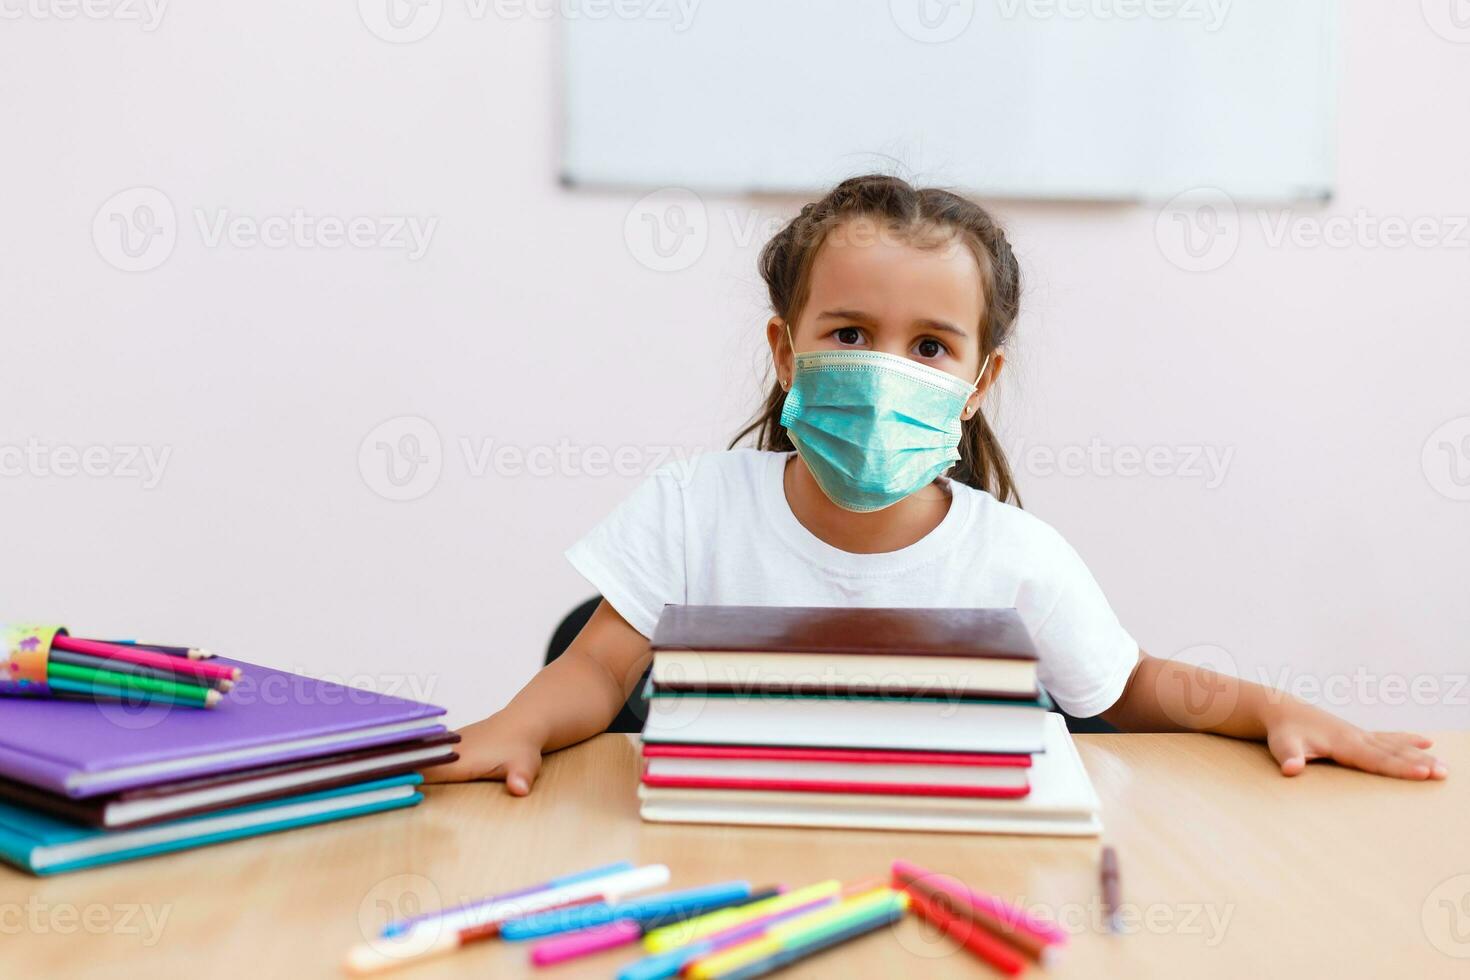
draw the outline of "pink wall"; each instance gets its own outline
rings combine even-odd
[[[30,444],[49,454],[0,477],[5,615],[66,621],[78,629],[200,641],[243,655],[442,701],[462,720],[501,705],[536,666],[554,620],[588,591],[559,553],[632,487],[667,451],[720,446],[754,400],[764,309],[753,262],[762,230],[798,201],[704,200],[704,248],[657,272],[632,195],[569,194],[556,186],[554,27],[536,18],[476,19],[451,2],[436,31],[415,44],[384,44],[350,8],[266,0],[247,9],[170,6],[154,31],[135,24],[21,20],[0,33],[0,123],[13,151],[0,156],[0,322],[6,366],[0,393],[0,465]],[[1291,214],[1296,238],[1354,221],[1346,248],[1276,241],[1282,211],[1239,210],[1235,255],[1211,272],[1179,269],[1175,222],[1154,207],[1002,204],[1031,281],[1006,387],[1004,417],[1028,506],[1068,534],[1146,648],[1284,682],[1367,724],[1434,729],[1469,725],[1470,440],[1467,137],[1470,46],[1436,34],[1416,4],[1351,4],[1344,9],[1338,198]],[[110,215],[158,199],[114,194],[157,187],[175,212],[173,252],[148,271],[124,272],[117,234]],[[417,434],[424,483],[389,483],[377,441],[413,451]],[[393,246],[397,218],[417,221],[424,254]],[[1377,235],[1416,221],[1421,245],[1376,246]],[[169,453],[155,487],[129,452]],[[381,421],[421,415],[441,440],[400,421],[362,445]],[[361,247],[334,245],[350,219],[366,217]],[[68,446],[105,475],[67,474]],[[313,230],[290,229],[298,207]],[[279,247],[251,243],[280,229]]]

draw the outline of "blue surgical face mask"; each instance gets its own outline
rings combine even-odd
[[[871,512],[886,508],[933,482],[958,460],[962,410],[988,366],[988,354],[974,385],[902,356],[873,351],[836,349],[794,354],[795,369],[780,420],[819,486],[834,504],[852,512]]]

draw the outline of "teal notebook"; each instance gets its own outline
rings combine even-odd
[[[77,824],[8,803],[0,802],[0,859],[40,876],[109,864],[414,805],[424,799],[418,788],[423,778],[415,773],[401,776],[294,796],[136,829],[107,831]]]

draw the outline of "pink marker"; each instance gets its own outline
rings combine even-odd
[[[893,873],[899,884],[918,879],[960,901],[1010,924],[1016,929],[1030,934],[1050,945],[1060,946],[1068,943],[1068,935],[1056,925],[1033,916],[1022,909],[995,896],[973,890],[951,876],[937,874],[910,862],[898,860],[891,865]]]
[[[608,923],[586,928],[541,941],[532,948],[530,958],[535,966],[548,966],[571,959],[634,943],[651,929],[667,923],[655,922],[650,925],[635,919],[619,919]],[[732,904],[743,905],[775,897],[784,892],[784,886],[774,886],[752,892]]]
[[[540,942],[532,948],[530,959],[537,966],[547,966],[636,942],[643,935],[644,929],[634,920],[618,920],[607,925],[582,930]]]

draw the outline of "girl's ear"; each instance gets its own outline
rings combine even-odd
[[[989,389],[998,378],[1005,364],[1004,354],[997,348],[991,354],[974,392],[970,396],[965,405],[961,415],[962,421],[968,421],[979,411],[985,395]]]
[[[784,318],[777,316],[770,319],[767,326],[767,339],[771,350],[773,366],[782,389],[789,391],[794,373],[794,353],[791,347]]]

